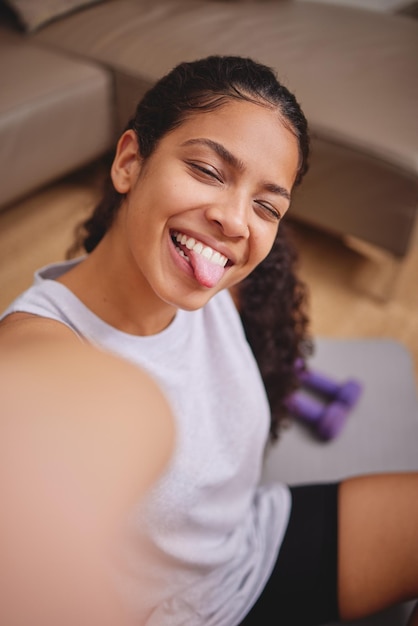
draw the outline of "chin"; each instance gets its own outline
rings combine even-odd
[[[194,311],[202,308],[220,291],[225,287],[221,288],[207,288],[205,291],[204,288],[196,289],[183,296],[181,296],[177,293],[175,298],[166,298],[163,300],[177,309],[181,309],[187,311]]]

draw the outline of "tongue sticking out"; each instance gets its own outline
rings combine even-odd
[[[197,253],[192,250],[188,250],[187,253],[196,278],[199,283],[204,286],[210,288],[214,287],[220,280],[225,272],[225,268],[218,264],[211,262],[200,254]]]

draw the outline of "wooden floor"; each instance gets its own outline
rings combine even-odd
[[[383,255],[363,253],[330,235],[313,230],[300,224],[294,224],[295,237],[300,251],[300,272],[310,289],[311,329],[314,336],[345,338],[379,337],[392,338],[404,344],[412,354],[417,382],[418,374],[418,232],[414,233],[413,245],[407,258],[397,267]],[[89,211],[98,196],[99,182],[103,172],[103,163],[71,176],[0,212],[0,310],[4,309],[10,301],[31,283],[34,270],[47,263],[62,259],[71,242],[74,227]],[[390,297],[385,299],[380,296],[391,292]]]

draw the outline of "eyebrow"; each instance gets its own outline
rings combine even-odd
[[[235,156],[221,144],[208,138],[194,138],[186,141],[181,145],[183,146],[196,144],[199,145],[205,145],[218,154],[221,159],[239,171],[243,171],[245,167],[243,162]],[[290,201],[291,197],[289,191],[282,186],[274,183],[266,182],[263,184],[263,188],[267,191],[282,196]]]

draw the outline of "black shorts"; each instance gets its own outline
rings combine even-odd
[[[339,620],[337,589],[338,542],[338,483],[291,486],[292,506],[288,525],[274,569],[261,595],[240,626],[256,626],[279,623],[288,626],[313,626]]]

